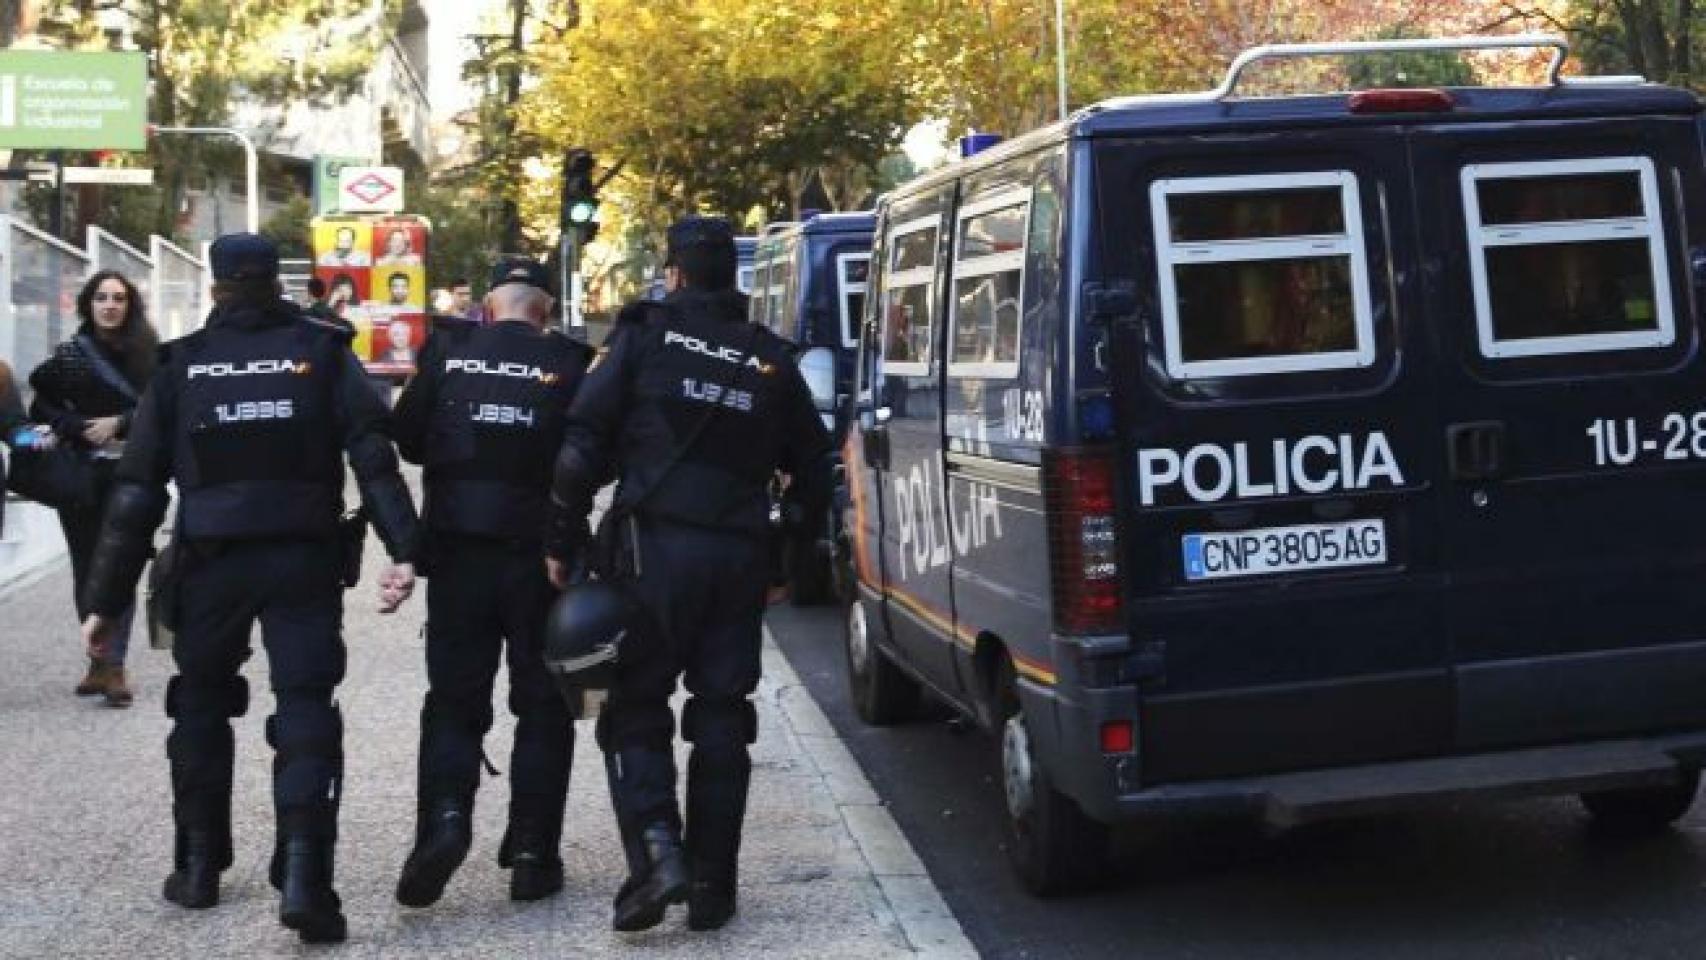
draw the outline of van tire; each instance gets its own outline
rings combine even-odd
[[[874,726],[889,726],[911,719],[917,713],[921,691],[917,682],[900,670],[876,641],[870,619],[855,591],[855,596],[843,605],[843,644],[846,657],[850,695],[858,715],[865,723]]]
[[[1073,800],[1055,789],[1037,756],[1017,694],[1015,674],[1009,660],[1002,659],[997,690],[999,712],[1002,719],[999,735],[1002,779],[1008,817],[1008,850],[1010,862],[1027,892],[1044,897],[1090,889],[1107,878],[1106,855],[1109,827],[1087,816]]]
[[[1700,783],[1701,773],[1697,769],[1684,771],[1679,783],[1658,787],[1629,788],[1583,793],[1579,799],[1599,828],[1618,833],[1646,833],[1664,830],[1684,816],[1693,804]]]

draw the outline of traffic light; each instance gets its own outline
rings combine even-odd
[[[580,243],[590,242],[598,232],[596,185],[592,174],[597,161],[591,152],[577,148],[566,153],[563,164],[563,186],[561,216],[561,228],[565,231],[576,231]]]

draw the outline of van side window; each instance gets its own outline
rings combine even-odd
[[[863,316],[867,292],[870,261],[870,253],[841,254],[837,258],[837,271],[839,283],[839,299],[841,330],[844,345],[849,348],[857,346],[860,322]]]
[[[951,376],[1016,378],[1018,369],[1025,246],[1031,195],[1029,189],[1018,189],[969,203],[958,215],[958,234],[955,249],[949,370]]]
[[[1224,377],[1365,367],[1374,361],[1371,296],[1358,182],[1349,170],[1306,173],[1160,180],[1151,185],[1150,197],[1157,254],[1167,370],[1173,378]]]
[[[892,252],[884,283],[883,306],[883,366],[887,373],[900,376],[927,376],[931,362],[934,321],[934,280],[940,218],[934,215],[899,225],[891,234],[888,247]]]
[[[768,287],[769,266],[767,262],[761,262],[756,266],[749,301],[749,321],[758,324],[763,324],[766,320],[767,295]]]
[[[765,312],[762,322],[774,331],[779,323],[787,275],[786,261],[782,250],[777,250],[771,262],[764,294],[765,304]]]
[[[1569,354],[1663,346],[1675,342],[1675,327],[1655,172],[1652,160],[1642,157],[1469,165],[1460,172],[1480,346],[1487,358]]]

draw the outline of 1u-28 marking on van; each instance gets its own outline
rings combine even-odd
[[[1664,415],[1660,423],[1660,438],[1652,437],[1643,430],[1638,418],[1597,419],[1586,430],[1586,434],[1593,442],[1594,466],[1628,466],[1647,455],[1656,455],[1667,461],[1706,460],[1706,410],[1689,416],[1675,412]]]

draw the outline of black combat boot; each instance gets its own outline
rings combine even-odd
[[[164,882],[163,895],[166,900],[189,909],[205,909],[218,905],[220,874],[229,864],[229,842],[221,843],[214,830],[203,827],[177,827],[174,854],[174,870]]]
[[[472,842],[472,803],[462,798],[436,798],[423,804],[417,824],[416,842],[402,870],[396,892],[397,901],[409,907],[429,907],[441,897],[446,884],[467,856]]]
[[[564,870],[559,851],[561,826],[560,819],[555,823],[543,818],[523,816],[514,816],[500,847],[498,858],[499,866],[511,870],[510,898],[515,901],[526,902],[539,900],[559,892],[564,887]]]
[[[347,938],[347,923],[341,911],[341,902],[333,887],[333,848],[336,833],[329,829],[316,829],[293,818],[280,825],[283,835],[280,921],[284,926],[297,932],[304,943],[335,943]]]
[[[688,899],[688,928],[698,931],[717,930],[726,924],[736,913],[738,858],[750,780],[750,758],[744,745],[730,746],[696,746],[689,758],[686,801],[686,845],[692,868],[692,884]]]
[[[684,853],[675,827],[666,822],[655,822],[641,829],[629,852],[630,868],[634,871],[618,892],[614,906],[612,929],[622,932],[634,932],[650,929],[662,921],[668,904],[684,902],[691,882]]]

